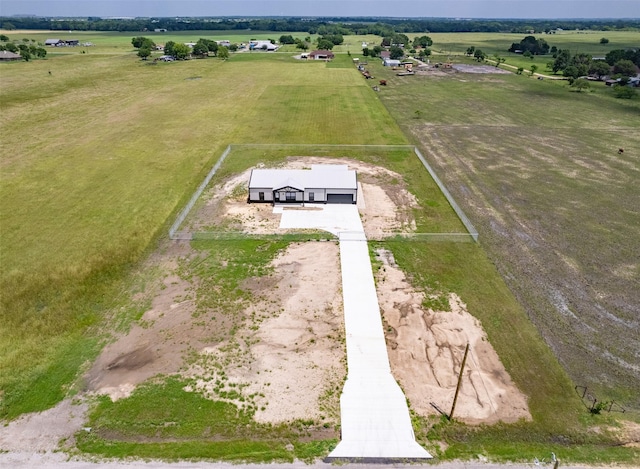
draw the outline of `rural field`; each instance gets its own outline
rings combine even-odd
[[[242,174],[256,165],[307,164],[317,157],[361,167],[368,195],[389,210],[361,212],[368,233],[385,234],[370,245],[380,287],[392,366],[401,374],[413,410],[416,439],[441,459],[485,457],[498,461],[534,459],[554,452],[569,462],[638,462],[638,309],[639,254],[637,250],[639,141],[634,128],[640,112],[639,100],[614,100],[602,86],[591,93],[571,93],[565,84],[513,75],[443,73],[400,77],[370,61],[369,70],[390,83],[377,94],[350,62],[361,42],[375,37],[348,36],[336,60],[330,64],[296,61],[292,52],[233,54],[229,61],[210,59],[154,64],[137,59],[128,34],[82,33],[95,46],[51,52],[46,59],[0,66],[3,148],[0,190],[2,325],[0,329],[0,417],[18,425],[21,414],[46,410],[71,397],[87,411],[84,425],[96,430],[65,440],[68,450],[114,457],[194,458],[263,461],[324,457],[339,439],[339,394],[346,371],[339,285],[327,284],[325,297],[308,283],[312,277],[336,277],[337,243],[318,231],[282,237],[256,230],[276,226],[272,214],[245,211]],[[462,309],[477,320],[479,342],[488,342],[501,361],[495,372],[525,395],[514,418],[476,419],[470,414],[450,423],[422,409],[407,390],[412,381],[391,351],[413,347],[394,311],[403,300],[419,316]],[[214,179],[188,222],[212,230],[261,235],[174,242],[165,234],[179,212],[228,144],[273,144],[263,147],[239,146]],[[436,241],[427,234],[464,231],[462,225],[412,151],[326,145],[408,145],[417,144],[478,228],[481,243]],[[519,39],[497,35],[434,35],[434,51],[459,56],[470,44],[496,50]],[[615,414],[589,415],[573,386],[586,386],[603,401],[614,400],[627,409],[624,422]],[[395,299],[395,281],[410,286],[411,299]],[[634,43],[638,34],[609,33],[611,41]],[[189,38],[229,39],[229,35],[191,32]],[[300,325],[290,336],[282,333],[284,320]],[[17,36],[44,39],[52,34],[18,32]],[[272,36],[250,31],[236,41]],[[257,358],[264,354],[281,360],[267,365]],[[390,236],[405,231],[422,236],[401,239]],[[455,367],[459,346],[447,348]],[[10,449],[6,435],[0,432],[0,449]],[[581,39],[567,34],[565,44],[579,44]],[[292,375],[310,387],[296,388]],[[282,284],[294,272],[300,281]]]

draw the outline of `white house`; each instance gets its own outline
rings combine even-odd
[[[249,191],[248,202],[283,203],[322,203],[355,204],[357,200],[357,179],[355,170],[349,170],[347,165],[312,165],[311,169],[302,170],[284,169],[256,169],[252,170],[249,182]]]

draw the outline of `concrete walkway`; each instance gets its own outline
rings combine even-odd
[[[333,452],[329,455],[328,460],[343,459],[383,460],[404,459],[428,459],[432,456],[416,443],[405,396],[393,377],[390,368],[367,242],[356,205],[322,205],[320,210],[284,210],[280,228],[319,228],[339,235],[348,367],[348,374],[341,398],[341,441]]]

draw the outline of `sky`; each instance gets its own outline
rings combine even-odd
[[[216,16],[361,16],[483,18],[640,18],[640,0],[127,0],[0,0],[0,15],[77,16],[127,17]]]

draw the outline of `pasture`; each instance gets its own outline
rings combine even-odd
[[[144,271],[144,262],[163,242],[167,228],[228,143],[419,144],[480,228],[481,244],[384,242],[417,287],[434,293],[458,292],[477,314],[515,383],[528,394],[534,422],[480,429],[416,419],[416,435],[444,458],[482,454],[498,459],[523,459],[551,447],[575,461],[595,461],[594,449],[604,449],[606,461],[630,462],[638,455],[634,449],[606,449],[618,443],[614,436],[589,432],[589,426],[616,424],[608,415],[588,420],[561,363],[577,378],[574,359],[585,364],[583,347],[576,356],[554,345],[553,334],[575,334],[570,320],[538,314],[534,306],[549,279],[563,293],[558,278],[587,278],[597,294],[610,291],[627,306],[634,293],[629,286],[637,276],[637,266],[618,262],[632,252],[638,204],[628,178],[639,169],[631,151],[620,158],[609,156],[610,144],[639,147],[629,122],[638,116],[638,102],[618,102],[601,92],[579,95],[559,86],[515,76],[425,80],[400,78],[372,64],[376,76],[387,77],[391,85],[377,95],[344,57],[333,64],[294,61],[289,54],[236,54],[227,62],[214,59],[151,65],[136,58],[130,44],[131,34],[82,33],[97,46],[86,53],[72,48],[31,63],[1,64],[3,148],[0,223],[2,227],[1,276],[3,326],[0,330],[0,417],[12,419],[21,413],[45,409],[83,389],[81,375],[115,331],[125,331],[149,306],[134,299],[159,273]],[[290,459],[282,440],[299,436],[295,428],[283,428],[250,446],[242,432],[221,433],[223,443],[211,445],[211,429],[195,418],[202,407],[241,426],[252,425],[242,413],[189,396],[172,380],[149,382],[128,400],[97,402],[90,421],[120,436],[112,441],[86,437],[79,442],[83,450],[108,455],[228,458],[259,460]],[[535,248],[566,259],[571,271],[549,277],[529,276],[524,263],[508,262],[513,254]],[[629,400],[629,378],[622,367],[594,383],[606,397]],[[266,242],[263,256],[246,254],[263,247],[240,243],[226,245],[232,256],[242,257],[247,272],[260,267],[278,246]],[[416,160],[376,161],[406,174],[417,196],[432,186],[412,173],[423,172]],[[513,228],[521,219],[542,227],[539,232],[562,241],[557,245],[533,244]],[[295,456],[303,458],[325,454],[332,441],[323,440],[296,447]],[[624,280],[598,282],[602,264],[615,259]],[[616,329],[615,353],[631,361],[628,331]],[[157,423],[191,418],[197,420],[192,427],[179,425],[164,432],[169,442],[158,440]],[[443,230],[458,226],[454,216],[442,207],[434,221]],[[603,199],[574,176],[582,176],[614,193]],[[265,155],[247,153],[237,166],[244,169]],[[592,265],[590,253],[603,251],[612,256]],[[125,417],[138,414],[139,427],[131,431]],[[215,242],[201,242],[196,248],[218,252]],[[553,258],[539,257],[534,262],[549,262],[550,270],[560,269]],[[577,208],[584,217],[584,225],[567,216]],[[599,113],[598,123],[571,117]],[[624,210],[610,210],[613,200],[626,200]],[[445,441],[451,450],[439,451],[432,441]],[[618,230],[598,228],[601,217]],[[601,200],[592,214],[589,202],[597,196]],[[581,188],[572,199],[563,195],[577,186]],[[359,38],[346,38],[348,46],[362,42]],[[566,441],[553,440],[557,434],[568,435]],[[192,37],[219,38],[206,32]],[[241,284],[245,271],[231,281]],[[573,155],[558,161],[554,154]],[[538,329],[552,347],[543,344]],[[138,444],[141,435],[152,439]],[[544,226],[555,221],[554,231]],[[428,217],[420,225],[427,231]],[[175,403],[176,413],[166,412]]]
[[[639,200],[635,180],[640,168],[636,122],[640,113],[639,100],[617,100],[603,84],[596,85],[592,93],[573,93],[565,83],[535,80],[525,76],[453,73],[443,76],[396,77],[379,67],[374,71],[391,84],[380,92],[381,99],[408,135],[421,145],[448,182],[449,186],[481,228],[481,241],[533,321],[576,383],[590,388],[600,399],[621,401],[638,410],[637,340],[640,268],[637,258],[637,228],[640,224]],[[618,154],[618,148],[625,148],[625,154]]]

